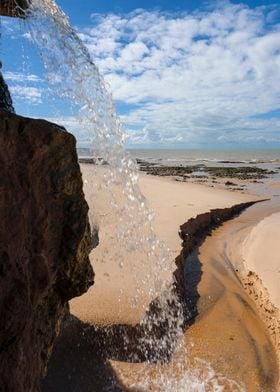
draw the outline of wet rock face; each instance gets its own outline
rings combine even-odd
[[[88,220],[88,208],[82,189],[82,179],[77,159],[74,137],[62,128],[42,120],[27,119],[8,112],[0,111],[0,315],[0,390],[12,392],[31,392],[39,390],[39,382],[46,369],[46,364],[51,352],[53,342],[59,330],[60,323],[67,310],[67,301],[72,297],[81,295],[92,285],[94,276],[88,257],[91,247],[91,235]]]

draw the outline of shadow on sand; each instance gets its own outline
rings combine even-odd
[[[163,299],[165,305],[163,309],[161,299],[157,299],[151,303],[143,321],[136,325],[115,324],[110,326],[100,327],[85,323],[72,315],[64,323],[61,335],[57,338],[49,365],[47,374],[42,383],[42,392],[76,392],[127,391],[128,389],[122,384],[110,363],[109,359],[135,363],[140,362],[165,363],[169,361],[176,346],[179,333],[193,323],[197,314],[197,303],[199,295],[196,289],[202,274],[200,261],[196,257],[197,265],[191,263],[186,270],[187,289],[178,301],[178,291],[175,285],[170,288],[174,295],[168,296],[169,300]],[[176,322],[182,313],[182,309],[184,309],[182,323],[178,326]],[[129,392],[138,390],[129,388]]]
[[[202,276],[202,265],[199,260],[197,250],[206,237],[211,234],[212,229],[216,228],[224,221],[236,216],[243,210],[255,202],[239,204],[231,208],[213,210],[209,213],[202,214],[181,226],[182,250],[176,261],[177,268],[174,274],[174,282],[170,289],[171,295],[164,294],[152,302],[142,322],[136,325],[124,325],[120,324],[103,327],[99,327],[85,323],[71,315],[64,325],[61,334],[56,341],[46,376],[42,383],[42,392],[76,392],[127,391],[128,389],[122,384],[110,363],[110,359],[128,362],[168,363],[176,347],[180,330],[184,331],[193,324],[198,314],[197,304],[199,299],[198,286]],[[179,317],[182,323],[176,323]],[[129,391],[138,391],[129,387]]]
[[[46,376],[42,382],[42,392],[58,392],[65,391],[69,392],[122,391],[128,390],[120,381],[110,363],[109,359],[135,363],[140,362],[161,363],[168,362],[176,345],[176,334],[169,331],[165,333],[164,329],[168,327],[163,319],[160,325],[155,326],[150,330],[146,323],[134,326],[121,324],[103,327],[99,327],[85,323],[72,315],[63,324],[62,334],[56,340]],[[129,388],[129,391],[138,391],[138,389]]]
[[[126,389],[118,379],[113,369],[108,361],[108,353],[101,347],[106,344],[103,340],[98,331],[92,326],[83,323],[77,318],[70,316],[70,319],[66,322],[62,333],[56,341],[50,362],[48,366],[48,372],[42,383],[42,392],[60,392],[65,391],[69,392],[126,391]]]

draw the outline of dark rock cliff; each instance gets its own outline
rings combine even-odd
[[[39,390],[40,380],[46,369],[46,364],[51,352],[54,339],[59,331],[60,323],[67,311],[67,302],[70,298],[81,295],[92,285],[94,276],[88,257],[91,247],[91,237],[88,219],[88,208],[82,189],[82,180],[75,147],[75,138],[61,127],[42,120],[27,119],[5,111],[0,111],[0,315],[0,390],[12,392],[31,392]]]
[[[1,72],[0,73],[0,110],[3,110],[14,113],[15,111],[13,105],[12,99],[7,85],[5,82],[5,81]],[[2,68],[2,64],[0,61],[0,68]]]
[[[4,16],[16,17],[25,18],[26,14],[26,12],[31,2],[31,0],[1,0],[0,5],[0,14]]]

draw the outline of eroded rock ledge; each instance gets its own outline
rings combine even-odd
[[[67,311],[67,302],[70,298],[81,295],[92,285],[94,275],[88,257],[91,247],[91,237],[88,219],[88,208],[82,189],[82,180],[75,147],[75,138],[61,127],[42,120],[29,119],[0,110],[0,315],[0,380],[1,390],[12,392],[29,392],[38,391],[41,378],[45,371],[47,362],[62,319]]]
[[[254,201],[241,203],[228,208],[213,209],[206,213],[199,214],[194,218],[189,219],[187,222],[180,226],[180,230],[179,234],[183,241],[182,244],[182,251],[175,261],[177,268],[174,272],[175,283],[174,284],[174,288],[184,308],[184,319],[185,327],[191,323],[197,315],[197,308],[198,294],[196,288],[197,282],[194,278],[192,282],[188,282],[185,275],[185,269],[187,257],[203,242],[207,235],[211,235],[212,230],[220,226],[224,222],[233,218],[252,205],[263,200]],[[191,274],[194,275],[195,271]]]

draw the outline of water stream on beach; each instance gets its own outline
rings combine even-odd
[[[159,297],[161,312],[152,317],[140,320],[140,328],[146,323],[141,343],[144,347],[143,340],[151,340],[151,323],[159,325],[162,321],[168,323],[165,333],[152,348],[154,358],[164,360],[160,356],[166,346],[172,346],[175,361],[158,366],[155,371],[149,360],[145,361],[145,372],[142,367],[139,374],[135,370],[133,388],[144,391],[154,390],[165,391],[232,391],[243,390],[235,382],[216,375],[210,365],[202,361],[197,361],[193,369],[188,368],[187,349],[182,343],[181,325],[183,321],[176,295],[169,288],[172,284],[172,276],[170,255],[167,248],[156,236],[151,225],[153,215],[149,210],[138,186],[138,173],[134,162],[125,154],[123,146],[124,140],[120,121],[115,112],[111,96],[104,81],[86,49],[63,13],[52,0],[33,0],[27,21],[32,40],[38,48],[45,70],[45,77],[54,91],[61,97],[72,101],[78,109],[79,125],[90,133],[96,154],[105,165],[96,169],[96,176],[102,179],[94,182],[84,176],[85,187],[90,186],[92,206],[98,193],[105,193],[103,204],[92,210],[92,226],[105,227],[103,236],[110,239],[107,248],[103,250],[103,256],[110,276],[110,265],[115,264],[119,270],[127,269],[134,286],[134,291],[130,311],[141,308],[143,314],[148,305],[155,297]],[[126,281],[122,281],[118,297],[119,309],[121,313],[122,301],[127,300]],[[143,275],[137,277],[137,265],[142,265]],[[176,303],[177,311],[169,305]],[[125,345],[130,346],[129,335]],[[163,278],[165,271],[170,278]],[[145,302],[141,301],[145,295]]]

